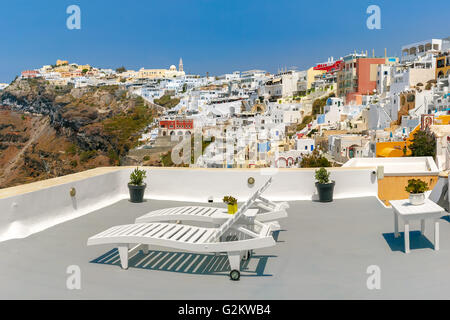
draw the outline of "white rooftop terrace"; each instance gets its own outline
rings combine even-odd
[[[391,158],[387,157],[385,158],[355,158],[351,159],[344,164],[343,167],[351,168],[377,166],[383,166],[385,175],[393,175],[397,176],[406,175],[438,175],[439,171],[432,157],[413,157]]]
[[[411,233],[411,254],[403,254],[403,237],[393,238],[393,212],[381,204],[377,197],[376,166],[354,168],[331,168],[331,178],[336,181],[335,201],[331,203],[315,203],[314,169],[279,169],[275,171],[255,169],[222,169],[148,168],[146,199],[145,203],[135,204],[128,202],[127,182],[132,168],[99,168],[68,176],[0,190],[0,284],[0,298],[121,299],[304,299],[323,298],[328,299],[351,298],[378,299],[385,298],[450,298],[447,265],[450,254],[450,221],[446,216],[441,219],[441,251],[433,251],[432,228],[428,227],[423,237],[418,230]],[[241,282],[228,281],[229,266],[225,256],[185,253],[155,247],[147,257],[140,253],[130,259],[130,269],[122,270],[118,265],[118,255],[114,246],[85,246],[89,237],[114,225],[133,223],[135,219],[151,210],[192,204],[223,207],[221,200],[224,195],[230,194],[243,201],[271,175],[274,181],[264,195],[272,201],[289,201],[288,218],[280,221],[282,230],[274,235],[277,246],[255,251],[253,257],[242,266]],[[82,290],[67,290],[67,268],[70,264],[81,267]],[[367,268],[374,264],[381,268],[381,290],[370,290],[366,288]],[[248,177],[254,177],[256,181],[254,187],[247,184]],[[76,196],[69,195],[72,188],[76,190]],[[212,195],[214,203],[206,203]]]

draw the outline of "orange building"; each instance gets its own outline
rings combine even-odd
[[[409,135],[405,141],[401,141],[383,142],[376,143],[376,157],[397,157],[410,156],[412,152],[408,149],[413,139],[414,135],[421,127],[420,123]],[[450,124],[450,115],[441,115],[434,119],[434,125],[445,125]],[[406,154],[404,150],[405,145],[406,147]]]

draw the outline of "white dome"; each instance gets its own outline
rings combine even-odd
[[[174,71],[176,71],[176,66],[175,65],[171,65],[169,69],[169,70]]]

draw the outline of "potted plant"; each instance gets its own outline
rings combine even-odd
[[[408,180],[408,184],[405,188],[405,192],[406,190],[409,194],[409,202],[413,205],[419,205],[423,204],[425,200],[425,196],[424,192],[428,190],[428,186],[426,182],[419,179],[410,179]]]
[[[222,201],[228,205],[228,213],[230,214],[234,214],[237,212],[238,208],[237,203],[237,199],[231,196],[225,196]]]
[[[139,170],[137,167],[130,175],[130,181],[128,184],[129,191],[130,195],[130,201],[134,203],[138,203],[143,202],[144,193],[146,186],[145,182],[144,184],[144,180],[146,177],[146,171],[144,170]]]
[[[335,184],[335,182],[329,180],[330,173],[324,168],[323,167],[315,171],[315,175],[316,183],[315,183],[318,193],[320,202],[329,202],[333,201],[333,192]]]

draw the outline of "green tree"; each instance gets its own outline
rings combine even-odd
[[[122,66],[116,69],[117,74],[118,73],[122,73],[127,71],[127,69],[123,66]]]
[[[436,140],[434,134],[425,131],[420,130],[414,133],[412,142],[409,146],[413,157],[430,156],[434,157],[436,153]]]
[[[302,168],[308,168],[327,167],[331,167],[331,164],[328,159],[323,156],[321,156],[317,150],[315,150],[309,155],[305,155],[302,159],[300,164]]]
[[[306,125],[308,125],[313,119],[311,115],[308,115],[304,116],[301,123],[297,125],[296,130],[299,131],[300,131],[306,127]]]

